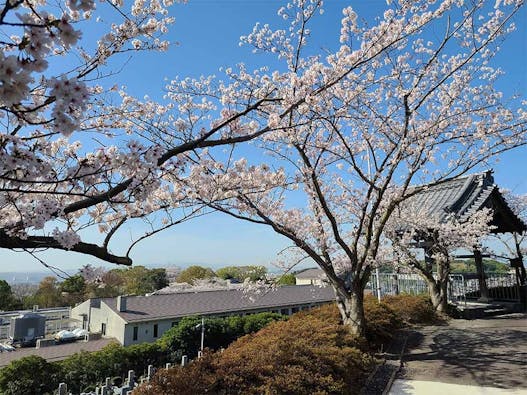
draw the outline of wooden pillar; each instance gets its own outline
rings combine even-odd
[[[480,296],[479,301],[486,302],[490,301],[488,289],[486,283],[482,256],[481,252],[478,247],[474,247],[474,259],[477,272],[478,279],[480,292]]]

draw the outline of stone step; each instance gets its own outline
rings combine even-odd
[[[501,304],[493,303],[488,305],[481,305],[461,307],[460,310],[463,318],[468,319],[476,319],[501,315],[518,312],[521,311],[521,305],[513,303]]]

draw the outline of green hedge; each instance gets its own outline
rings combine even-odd
[[[168,330],[156,343],[145,343],[124,347],[118,344],[111,344],[96,352],[83,352],[77,353],[61,361],[49,363],[41,357],[31,356],[14,361],[0,370],[0,394],[44,394],[56,390],[60,382],[65,382],[73,393],[87,392],[104,383],[105,377],[126,377],[128,370],[134,370],[137,376],[145,375],[148,365],[161,366],[168,362],[179,362],[182,353],[194,358],[200,346],[200,329],[195,326],[201,323],[201,319],[196,317],[183,318],[175,327]],[[271,322],[285,319],[282,315],[270,313],[261,313],[242,317],[210,318],[205,319],[205,344],[208,349],[217,349],[227,346],[241,336],[258,331]]]
[[[223,318],[209,318],[205,319],[205,339],[204,343],[205,347],[214,350],[227,346],[238,338],[247,334],[256,332],[266,326],[271,322],[285,319],[286,316],[273,313],[261,313],[245,316],[234,316]],[[200,347],[201,335],[201,329],[198,327],[201,323],[201,318],[195,317],[188,317],[181,320],[176,326],[165,332],[158,342],[167,350],[171,357],[175,361],[183,355],[187,355],[192,358],[196,356]]]

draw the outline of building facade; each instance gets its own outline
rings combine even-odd
[[[141,296],[120,296],[116,298],[108,298],[90,299],[74,307],[71,312],[72,319],[77,320],[78,326],[93,332],[100,332],[103,336],[116,338],[122,345],[128,345],[155,341],[182,318],[190,316],[209,317],[217,317],[252,314],[263,312],[273,312],[287,315],[334,301],[335,296],[331,287],[304,286],[283,286],[273,290],[268,290],[259,294],[255,293],[247,293],[240,289],[234,289]]]

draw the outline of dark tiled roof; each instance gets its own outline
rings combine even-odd
[[[410,207],[418,207],[425,210],[432,216],[437,215],[442,221],[452,214],[462,222],[466,221],[479,210],[490,207],[493,211],[492,225],[496,226],[493,232],[500,233],[526,230],[526,226],[511,210],[494,182],[491,170],[486,172],[459,177],[436,185],[428,186],[422,191],[406,201],[405,206]]]
[[[301,271],[295,274],[296,279],[297,278],[304,279],[321,279],[326,278],[326,276],[322,269],[316,268],[310,268]]]
[[[125,312],[118,312],[116,306],[116,298],[107,298],[102,301],[128,322],[153,320],[167,318],[165,319],[196,315],[206,315],[240,311],[274,308],[311,303],[331,302],[335,297],[332,287],[300,286],[283,286],[273,290],[268,290],[261,293],[245,293],[240,289],[190,292],[144,296],[127,296]]]

